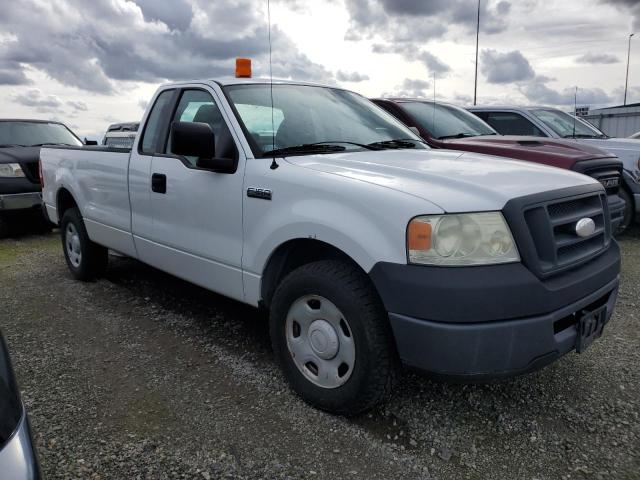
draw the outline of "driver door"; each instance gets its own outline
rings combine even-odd
[[[167,139],[164,154],[153,155],[151,167],[150,203],[152,212],[151,245],[153,263],[161,269],[211,290],[239,300],[243,298],[241,266],[242,246],[242,193],[245,158],[236,136],[229,128],[225,112],[220,107],[214,91],[199,86],[181,90],[171,122],[197,122],[208,123],[214,132],[216,143],[216,157],[227,157],[237,159],[238,169],[232,174],[218,173],[198,168],[196,164],[197,159],[174,155],[171,150],[170,133]]]

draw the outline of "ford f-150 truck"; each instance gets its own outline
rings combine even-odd
[[[218,293],[269,311],[270,333],[274,351],[292,388],[312,405],[338,414],[355,415],[381,402],[392,389],[401,363],[447,377],[479,379],[530,372],[572,351],[581,352],[602,333],[616,302],[620,264],[619,248],[612,238],[605,189],[595,179],[570,171],[530,163],[460,152],[434,151],[402,123],[365,98],[348,90],[306,83],[234,79],[162,85],[150,103],[131,151],[100,147],[51,147],[41,149],[44,200],[50,220],[60,224],[63,251],[72,276],[81,280],[98,277],[107,264],[109,248]]]
[[[619,194],[626,202],[625,214],[620,228],[623,230],[636,221],[640,220],[640,140],[621,138],[610,138],[591,124],[579,118],[557,109],[546,107],[482,106],[474,106],[467,109],[486,122],[503,135],[529,135],[541,137],[564,138],[579,143],[591,145],[614,154],[621,160],[624,166],[623,175],[623,182]]]
[[[620,186],[623,165],[614,154],[606,152],[596,147],[562,139],[545,139],[540,137],[499,135],[494,129],[469,111],[451,104],[420,99],[396,98],[385,98],[372,100],[407,125],[416,129],[420,135],[431,147],[475,152],[529,161],[572,170],[594,177],[604,185],[606,191],[613,230],[617,230],[623,222],[625,203],[618,195]]]
[[[0,119],[0,238],[9,234],[17,223],[34,222],[44,226],[48,226],[42,214],[41,188],[38,170],[39,151],[42,145],[55,143],[79,146],[83,144],[67,127],[60,123],[40,120],[8,119]]]

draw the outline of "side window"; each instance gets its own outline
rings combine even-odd
[[[161,153],[163,149],[164,135],[165,120],[170,114],[170,109],[174,93],[174,90],[165,90],[157,98],[149,115],[146,124],[143,134],[141,152],[147,154]]]
[[[215,154],[217,158],[227,158],[238,159],[238,154],[237,147],[221,112],[211,95],[207,92],[200,90],[185,90],[182,95],[174,116],[171,122],[193,122],[206,123],[210,125],[215,137]],[[193,157],[187,157],[188,161],[195,166],[197,158]],[[171,145],[169,145],[166,151],[171,152]]]
[[[532,136],[547,137],[544,133],[530,121],[518,113],[506,112],[486,112],[486,118],[481,117],[491,126],[502,135],[513,135]]]

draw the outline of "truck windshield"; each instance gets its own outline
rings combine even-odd
[[[40,146],[44,144],[58,144],[76,146],[81,146],[82,142],[72,134],[68,128],[61,124],[44,122],[12,121],[0,121],[0,146]]]
[[[272,154],[303,155],[308,154],[333,153],[346,150],[350,151],[368,149],[372,150],[405,148],[422,149],[427,148],[422,141],[406,127],[389,114],[368,100],[354,93],[335,88],[299,85],[273,85],[273,111],[271,107],[270,84],[229,85],[224,89],[238,113],[239,120],[254,140],[254,153],[257,157]]]
[[[559,110],[545,109],[536,109],[531,111],[536,117],[562,138],[605,138],[606,135],[587,123],[569,114]]]
[[[402,102],[402,107],[419,122],[421,126],[427,130],[436,139],[461,138],[485,135],[497,135],[496,131],[475,115],[461,108],[450,105],[446,105],[430,102]]]

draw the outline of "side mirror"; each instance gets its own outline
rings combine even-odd
[[[98,144],[98,142],[94,140],[89,140],[85,138],[84,141],[84,145],[87,146],[97,146]]]
[[[196,167],[205,169],[220,173],[234,173],[237,165],[235,160],[226,158],[215,158],[215,139],[214,134],[209,124],[196,122],[173,122],[171,128],[171,149],[173,154],[185,156],[197,157]]]

